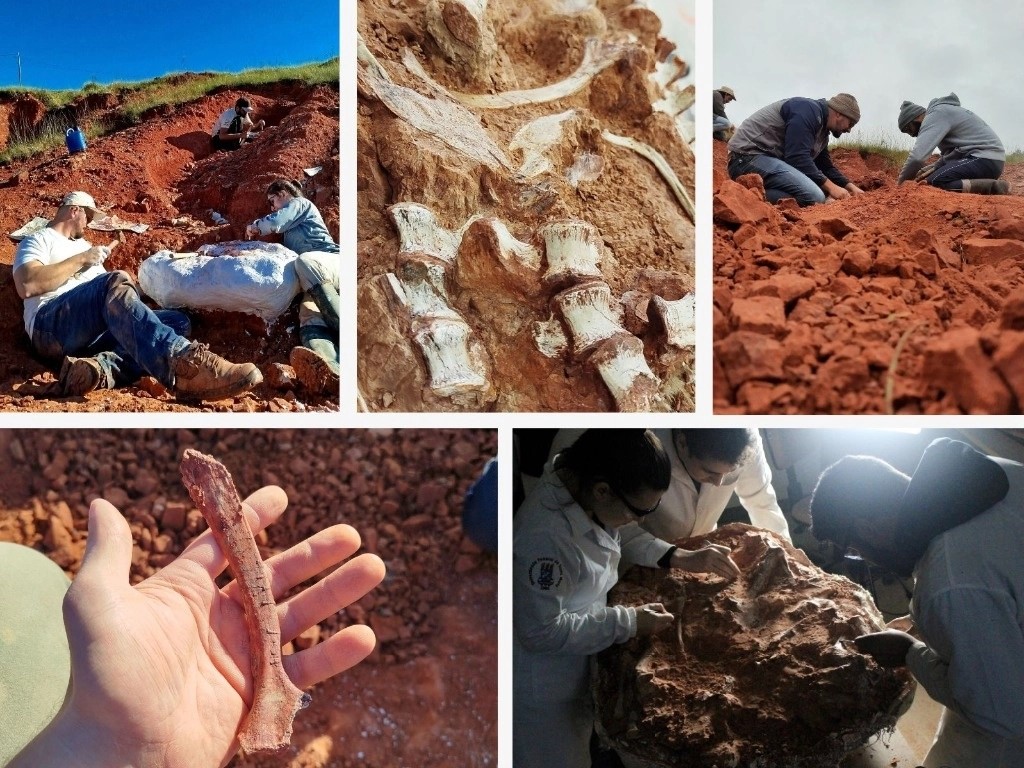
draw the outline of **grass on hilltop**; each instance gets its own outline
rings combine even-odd
[[[885,158],[890,162],[901,168],[908,157],[912,143],[911,137],[901,134],[896,139],[890,134],[883,131],[868,135],[854,137],[847,135],[830,146],[835,149],[847,149],[856,151],[864,158],[870,155],[876,155]],[[1007,153],[1005,161],[1007,165],[1024,162],[1024,150],[1016,149]]]
[[[98,121],[88,121],[88,116],[79,114],[78,118],[88,139],[93,139],[141,122],[142,116],[155,108],[189,103],[221,89],[253,87],[283,82],[301,82],[311,86],[321,84],[337,85],[339,80],[339,58],[334,58],[327,61],[288,67],[252,69],[236,73],[169,74],[152,80],[134,83],[116,83],[105,85],[86,83],[80,91],[18,88],[0,88],[0,99],[30,94],[46,106],[48,113],[39,126],[13,130],[6,147],[0,154],[0,165],[35,155],[64,144],[67,129],[73,125],[71,115],[63,110],[85,95],[110,93],[117,98],[119,106],[113,115]]]

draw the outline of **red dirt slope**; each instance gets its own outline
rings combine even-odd
[[[837,165],[868,193],[851,199],[800,209],[793,203],[774,206],[764,202],[763,190],[728,180],[725,145],[715,141],[714,212],[714,405],[716,413],[896,413],[900,414],[1021,413],[1024,392],[1024,270],[1024,166],[1009,166],[1004,176],[1011,184],[1011,196],[950,193],[918,184],[895,185],[898,170],[877,157],[864,158],[848,149],[833,152]]]
[[[34,216],[51,217],[64,193],[76,188],[92,193],[101,207],[127,220],[149,224],[150,230],[140,235],[128,232],[110,259],[109,268],[126,270],[135,275],[141,261],[162,248],[190,252],[204,243],[243,238],[246,223],[269,212],[263,192],[274,177],[305,179],[302,169],[322,165],[323,171],[305,182],[307,194],[319,208],[334,236],[338,237],[338,180],[339,98],[336,88],[284,83],[241,92],[230,89],[181,106],[156,108],[138,125],[91,141],[86,152],[70,156],[64,148],[0,168],[0,231],[13,232]],[[0,410],[61,411],[112,411],[197,410],[278,411],[337,409],[337,398],[312,397],[299,390],[274,390],[267,382],[243,397],[200,406],[177,402],[158,385],[97,392],[82,398],[47,400],[31,396],[27,380],[47,381],[46,366],[34,356],[22,325],[22,304],[14,289],[10,273],[17,244],[0,237]],[[273,363],[287,363],[289,349],[298,343],[296,304],[270,328],[244,314],[193,315],[193,336],[230,360],[256,362],[267,381]],[[233,153],[210,153],[208,131],[220,113],[242,95],[250,97],[258,117],[263,117],[269,126],[259,140]],[[5,143],[15,127],[46,119],[29,97],[0,106],[0,141]],[[107,115],[116,106],[111,95],[86,97],[77,109],[84,126]],[[90,231],[87,236],[95,245],[111,241],[110,233]],[[209,210],[220,212],[231,223],[212,226]]]

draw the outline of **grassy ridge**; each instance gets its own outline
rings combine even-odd
[[[48,114],[37,128],[13,129],[7,146],[0,154],[0,165],[31,156],[64,144],[66,131],[72,124],[70,116],[61,110],[72,105],[83,96],[108,93],[116,97],[120,105],[112,116],[96,121],[89,121],[87,114],[77,114],[88,139],[95,138],[138,123],[146,112],[157,107],[187,103],[221,89],[254,87],[283,82],[301,82],[311,86],[321,84],[339,84],[339,58],[334,58],[327,61],[288,67],[252,69],[236,73],[171,74],[139,83],[115,83],[107,85],[88,83],[79,91],[17,88],[0,89],[0,99],[6,100],[27,94],[36,98],[47,107]]]
[[[911,138],[902,134],[894,138],[891,134],[884,132],[854,137],[846,136],[830,145],[833,148],[844,148],[859,152],[863,157],[870,154],[881,156],[886,158],[900,167],[905,163],[913,143]],[[1007,153],[1005,163],[1012,164],[1024,162],[1024,150],[1016,149]]]

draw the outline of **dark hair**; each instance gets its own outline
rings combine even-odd
[[[293,181],[285,179],[276,179],[267,187],[266,195],[276,194],[284,191],[289,193],[294,197],[299,198],[303,197],[303,193],[299,184]]]
[[[754,429],[742,428],[721,428],[717,429],[700,428],[672,429],[673,440],[682,437],[685,441],[687,449],[696,459],[720,461],[735,466],[749,458],[756,440],[756,433]]]
[[[855,520],[871,523],[894,515],[906,491],[910,478],[879,458],[867,456],[846,456],[824,470],[820,477],[812,494],[809,509],[812,520],[812,534],[819,539],[825,539],[845,545],[849,542],[849,533]]]
[[[671,476],[671,467],[668,455],[660,441],[651,430],[635,429],[587,429],[574,443],[559,454],[557,467],[569,469],[585,488],[603,480],[619,493],[632,493],[642,488],[663,492],[668,488]]]
[[[251,104],[249,100],[245,97],[240,97],[235,104],[235,108],[251,108]]]

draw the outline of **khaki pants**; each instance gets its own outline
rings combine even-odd
[[[333,286],[336,291],[340,290],[340,254],[313,251],[299,255],[294,264],[295,270],[304,293],[315,286],[325,283]],[[319,309],[310,297],[306,293],[300,306],[299,315],[300,326],[315,325],[326,326]]]

